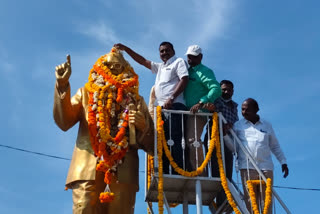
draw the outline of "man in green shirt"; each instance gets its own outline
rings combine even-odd
[[[201,111],[207,112],[204,107],[206,103],[213,103],[217,98],[221,96],[221,89],[219,83],[216,79],[214,74],[212,70],[201,63],[203,57],[201,48],[197,45],[189,46],[186,54],[190,68],[188,69],[189,75],[189,81],[185,90],[184,93],[187,108],[193,113]],[[187,124],[186,138],[188,143],[189,149],[189,157],[190,163],[189,170],[195,170],[199,166],[200,166],[204,159],[203,155],[202,144],[200,138],[204,127],[207,121],[207,117],[199,116],[192,115],[188,117]]]

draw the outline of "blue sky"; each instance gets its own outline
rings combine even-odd
[[[0,124],[2,144],[67,158],[71,158],[78,126],[65,133],[58,129],[53,120],[52,113],[55,78],[54,69],[56,65],[64,62],[66,54],[71,54],[73,72],[70,80],[72,93],[85,84],[90,69],[98,57],[110,51],[114,43],[124,43],[148,59],[160,62],[158,47],[162,41],[169,41],[174,44],[177,56],[183,57],[188,45],[197,44],[202,47],[204,55],[203,63],[214,70],[217,80],[230,79],[235,83],[234,100],[240,103],[247,97],[256,98],[260,105],[260,115],[272,123],[282,147],[287,157],[290,173],[287,179],[282,179],[279,163],[275,161],[275,185],[311,188],[320,188],[318,181],[320,174],[318,168],[320,144],[317,139],[319,131],[319,63],[320,35],[318,1],[292,1],[208,0],[195,1],[144,0],[130,1],[126,0],[108,1],[99,0],[89,1],[79,0],[61,1],[34,0],[30,1],[2,0],[0,10],[0,78],[2,123]],[[70,162],[11,150],[0,146],[0,205],[1,213],[32,213],[63,214],[71,213],[72,204],[71,191],[64,191],[64,183]],[[320,192],[277,189],[292,213],[317,213]],[[140,93],[147,99],[155,78],[151,72],[134,62],[125,55],[140,77]],[[144,173],[140,173],[141,186],[138,194],[135,213],[144,213],[146,209],[144,199]],[[144,170],[144,157],[141,151],[140,170]],[[174,209],[173,213],[181,213],[181,206]],[[209,213],[205,207],[203,213]]]

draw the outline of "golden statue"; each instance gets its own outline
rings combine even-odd
[[[71,98],[69,79],[71,72],[71,61],[69,55],[66,62],[56,67],[56,82],[53,113],[56,124],[65,132],[79,121],[79,130],[65,186],[73,191],[73,214],[109,214],[113,213],[126,214],[134,213],[135,196],[139,188],[139,162],[137,150],[140,148],[152,155],[154,144],[154,134],[153,123],[144,100],[138,93],[138,77],[120,51],[113,48],[111,52],[99,58],[90,71],[88,81],[85,86],[79,89],[75,95]]]

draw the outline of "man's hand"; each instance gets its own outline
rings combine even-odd
[[[117,48],[117,49],[126,51],[127,50],[127,46],[124,45],[120,43],[117,43],[116,45],[115,43],[113,47]]]
[[[283,177],[286,178],[288,176],[289,172],[289,170],[287,164],[282,164],[282,172],[284,173]]]
[[[203,103],[199,103],[195,104],[195,105],[191,107],[190,112],[194,113],[198,112],[199,109],[203,108]]]
[[[163,109],[171,109],[173,103],[173,99],[169,98],[165,103],[164,102]]]
[[[131,110],[129,112],[129,123],[133,124],[139,131],[143,131],[145,129],[146,125],[146,123],[145,118],[143,113],[138,110],[139,111]]]
[[[224,124],[223,125],[223,135],[224,137],[227,133],[228,135],[229,130],[232,128],[232,124],[228,123]]]
[[[203,105],[203,108],[209,110],[210,112],[214,112],[216,109],[214,104],[212,103],[207,103]]]
[[[67,61],[64,63],[57,66],[56,65],[55,72],[56,78],[58,85],[59,88],[63,89],[67,87],[69,83],[69,79],[71,75],[71,59],[70,55],[67,55]]]
[[[117,43],[116,45],[115,43],[113,47],[118,49],[124,51],[138,63],[142,65],[151,70],[151,61],[150,61],[146,59],[142,56],[134,51],[128,47],[120,43]]]

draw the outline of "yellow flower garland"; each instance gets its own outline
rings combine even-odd
[[[151,178],[153,174],[154,176],[154,157],[150,155],[147,155],[147,163],[148,161],[147,168],[147,186],[148,190],[151,184]],[[170,202],[169,207],[173,208],[179,205],[178,203],[171,203]],[[151,214],[151,212],[148,206],[147,208],[147,213],[150,214]],[[150,206],[151,207],[152,207],[152,203],[148,205]]]
[[[170,164],[177,173],[186,177],[194,177],[200,175],[203,171],[206,166],[210,160],[214,149],[215,144],[217,144],[216,138],[211,138],[210,141],[209,149],[204,161],[203,162],[200,167],[199,167],[194,171],[188,172],[190,171],[186,171],[179,167],[173,158],[168,147],[167,143],[165,143],[165,138],[163,135],[164,140],[163,147],[166,155],[170,163]],[[214,113],[213,117],[217,117],[216,113],[215,115]],[[161,107],[160,109],[160,118],[161,116]],[[158,111],[158,108],[157,109]]]
[[[223,165],[221,152],[221,148],[219,135],[218,130],[218,120],[217,116],[213,119],[212,132],[212,138],[214,137],[216,138],[218,143],[216,145],[216,154],[219,167],[220,177],[221,179],[221,183],[224,190],[227,198],[230,205],[233,209],[236,214],[241,214],[241,213],[237,207],[237,206],[228,187],[227,179],[226,176]],[[216,115],[218,114],[216,113],[215,113]]]
[[[163,167],[162,156],[163,152],[162,148],[163,148],[162,144],[164,144],[164,134],[163,123],[161,116],[161,107],[159,106],[157,106],[157,144],[158,164],[159,175],[158,188],[158,210],[159,214],[163,214],[164,209],[163,206]]]
[[[268,212],[270,205],[271,207],[272,197],[272,182],[270,178],[267,178],[267,183],[265,197],[266,197],[265,200],[265,204],[263,212],[265,214]]]
[[[154,157],[150,155],[147,155],[147,165],[148,163],[147,170],[147,186],[148,190],[151,184],[151,176],[154,175]],[[150,214],[151,214],[151,211],[149,210],[149,206],[147,209],[147,213]],[[152,207],[152,204],[149,205]]]
[[[236,214],[241,214],[237,207],[236,203],[234,201],[230,191],[228,187],[226,176],[223,165],[222,160],[220,144],[218,128],[218,117],[216,111],[213,115],[213,121],[211,138],[208,153],[203,163],[195,171],[189,172],[182,169],[175,163],[171,155],[165,140],[165,138],[163,126],[163,122],[161,114],[161,107],[157,105],[157,145],[159,168],[159,173],[158,194],[158,198],[159,214],[163,214],[163,173],[162,156],[163,152],[162,149],[164,149],[166,155],[169,160],[171,165],[175,170],[175,171],[184,176],[191,177],[197,176],[202,173],[204,168],[207,164],[210,159],[215,145],[217,146],[216,153],[218,161],[219,169],[221,180],[222,185],[227,197],[229,203],[233,209]]]
[[[257,204],[254,188],[254,186],[259,185],[260,183],[265,186],[265,182],[262,180],[247,180],[247,186],[249,191],[250,201],[251,199],[252,208],[254,212],[254,214],[259,214],[259,210]],[[271,184],[271,179],[269,178],[267,178],[267,182],[265,194],[265,201],[264,205],[263,214],[267,214],[270,206],[271,204],[272,191]]]

